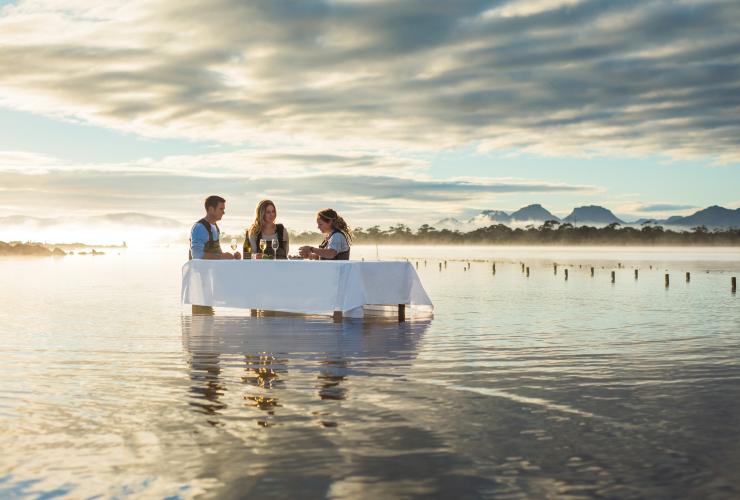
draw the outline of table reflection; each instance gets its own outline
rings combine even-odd
[[[399,323],[392,321],[345,321],[337,324],[330,320],[300,317],[246,317],[182,316],[182,339],[187,358],[191,385],[188,392],[189,404],[196,412],[207,416],[207,422],[212,425],[225,425],[227,418],[250,416],[260,427],[269,427],[309,416],[324,427],[336,427],[338,423],[334,410],[351,393],[353,376],[366,377],[367,373],[353,372],[353,365],[359,361],[377,360],[381,363],[411,360],[415,359],[421,340],[431,321]]]

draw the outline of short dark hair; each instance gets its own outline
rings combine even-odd
[[[217,208],[220,203],[225,203],[225,199],[219,196],[215,195],[210,195],[212,196],[207,197],[204,204],[206,211],[207,211],[209,207]]]

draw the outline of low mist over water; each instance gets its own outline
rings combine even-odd
[[[0,359],[0,442],[0,497],[102,496],[167,497],[284,497],[395,498],[430,495],[448,498],[513,497],[723,498],[739,496],[740,441],[740,309],[729,279],[740,274],[738,249],[533,247],[369,246],[352,248],[354,259],[410,259],[435,305],[435,314],[400,324],[388,317],[338,323],[319,317],[249,317],[247,311],[216,309],[216,316],[193,316],[180,302],[180,270],[188,251],[184,248],[114,249],[103,255],[0,259]]]

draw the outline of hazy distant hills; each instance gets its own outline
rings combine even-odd
[[[588,225],[600,227],[615,223],[626,225],[640,226],[648,223],[658,225],[688,229],[699,226],[705,226],[710,229],[717,229],[740,228],[740,209],[729,209],[718,206],[712,206],[697,212],[689,216],[672,216],[666,219],[641,219],[630,222],[625,221],[616,216],[608,209],[597,205],[583,206],[574,208],[568,216],[561,220],[539,204],[533,204],[522,208],[510,214],[504,211],[496,210],[486,210],[466,221],[461,221],[454,218],[444,218],[433,225],[438,229],[445,229],[465,231],[497,224],[504,224],[510,226],[522,226],[530,224],[539,225],[549,220],[565,223],[569,223],[575,226]]]
[[[108,224],[118,226],[122,226],[166,228],[179,228],[184,227],[182,223],[176,220],[167,218],[132,212],[127,212],[77,218],[63,217],[65,218],[43,218],[17,215],[0,217],[0,225],[30,225],[38,227],[49,227],[72,223],[77,224],[89,224],[95,226],[99,226]]]

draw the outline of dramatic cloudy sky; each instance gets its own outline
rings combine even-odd
[[[740,1],[584,0],[261,0],[126,0],[0,0],[0,215],[84,216],[133,211],[190,221],[200,215],[203,196],[216,192],[228,198],[228,215],[242,227],[260,197],[274,198],[282,219],[292,228],[310,227],[314,209],[333,205],[356,225],[432,222],[446,216],[465,217],[484,209],[512,210],[536,202],[562,216],[579,204],[602,204],[626,218],[688,213],[711,204],[740,207]]]

